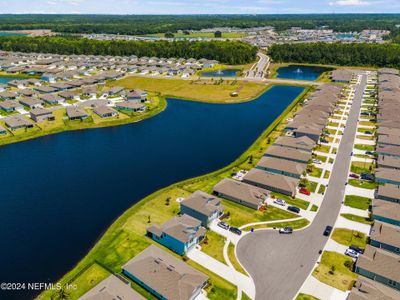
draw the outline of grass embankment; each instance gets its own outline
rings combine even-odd
[[[224,80],[222,83],[218,84],[219,80],[189,80],[166,78],[153,78],[137,76],[129,76],[117,81],[113,81],[108,84],[111,86],[121,86],[125,88],[137,88],[158,93],[162,96],[180,98],[188,100],[218,103],[237,103],[251,100],[263,93],[268,87],[264,84],[252,82],[229,80]],[[233,92],[238,92],[238,96],[233,98],[230,94]]]
[[[145,236],[145,228],[152,224],[162,224],[179,213],[179,204],[174,200],[179,197],[186,197],[199,188],[209,193],[215,183],[223,178],[229,176],[234,170],[253,167],[269,145],[268,140],[280,135],[284,127],[284,120],[293,113],[295,107],[300,107],[299,103],[310,89],[308,88],[293,101],[282,113],[244,153],[230,165],[212,173],[180,182],[155,192],[136,203],[119,217],[107,230],[84,258],[69,272],[61,278],[60,283],[65,284],[79,276],[82,281],[89,280],[81,271],[97,261],[116,273],[120,273],[122,265],[154,242]],[[188,264],[205,273],[209,278],[208,299],[236,299],[236,287],[222,278],[192,261],[188,260]],[[238,209],[231,207],[228,202],[224,200],[224,204],[230,212],[232,220],[249,223],[259,220],[258,212],[254,210],[243,215],[243,205]],[[40,299],[51,299],[54,292],[49,290],[40,294]],[[136,284],[131,285],[140,293],[145,294],[144,290]],[[157,245],[173,255],[178,256],[162,246],[158,244]],[[271,218],[269,209],[265,214],[265,218]],[[285,214],[289,213],[281,210]]]
[[[328,251],[324,251],[322,255],[321,261],[318,267],[313,271],[312,275],[320,281],[343,291],[346,291],[351,289],[357,277],[357,275],[351,271],[353,263],[351,258],[342,254],[335,252]]]
[[[296,229],[300,229],[307,226],[310,222],[306,219],[301,219],[292,221],[288,220],[289,221],[276,222],[268,224],[262,224],[246,227],[245,230],[250,230],[251,228],[256,229],[274,228],[278,228],[291,227],[296,230]]]
[[[137,122],[151,117],[161,112],[165,109],[167,104],[164,98],[152,95],[150,103],[146,104],[148,108],[145,112],[141,113],[137,112],[129,115],[119,112],[119,115],[115,117],[105,118],[101,118],[90,109],[85,109],[89,117],[83,120],[76,120],[70,121],[66,116],[66,109],[62,108],[52,111],[55,117],[55,121],[45,121],[36,123],[33,128],[27,129],[20,129],[13,131],[7,130],[7,135],[0,135],[0,145],[3,145],[18,142],[65,131],[114,126]],[[0,120],[0,125],[6,129],[5,121]]]
[[[40,75],[30,75],[23,73],[15,73],[1,72],[0,70],[0,77],[17,78],[22,78],[26,79],[33,78],[40,78]]]
[[[370,198],[354,195],[346,195],[344,204],[351,207],[364,210],[367,210],[371,204],[371,202],[372,202]]]
[[[347,246],[355,245],[363,249],[365,248],[367,241],[367,236],[363,233],[358,231],[342,228],[335,228],[331,238],[340,244]]]
[[[235,246],[231,243],[229,243],[228,248],[228,256],[230,261],[235,269],[245,275],[248,276],[246,272],[240,264],[237,259],[235,255]]]

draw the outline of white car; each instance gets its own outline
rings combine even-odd
[[[346,249],[345,254],[345,255],[349,256],[353,258],[358,258],[359,254],[359,253],[354,250],[349,248],[350,249]]]
[[[284,206],[286,205],[286,202],[284,200],[280,199],[276,199],[272,202],[279,205]]]
[[[316,164],[321,164],[322,162],[321,161],[317,159],[313,159],[312,162]]]

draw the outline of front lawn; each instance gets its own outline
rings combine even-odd
[[[222,204],[225,208],[225,213],[230,214],[229,218],[224,220],[231,226],[239,227],[249,223],[259,222],[288,219],[297,218],[298,216],[288,211],[271,206],[267,207],[266,211],[262,212],[258,210],[252,209],[239,204],[234,203],[223,199]]]
[[[351,163],[351,172],[359,174],[364,173],[370,173],[374,171],[374,165],[373,163],[365,162],[355,161]]]
[[[345,291],[350,290],[353,286],[354,283],[357,278],[357,275],[351,271],[353,264],[353,260],[349,257],[339,253],[335,252],[328,251],[324,251],[322,255],[321,261],[318,267],[314,269],[312,275],[322,282],[340,290]]]
[[[251,228],[255,229],[272,228],[278,228],[291,227],[294,229],[298,229],[302,228],[306,226],[310,223],[307,219],[303,218],[304,219],[301,219],[293,221],[288,221],[278,222],[267,224],[263,224],[251,226],[245,228],[246,230],[250,230]]]
[[[340,244],[347,246],[355,245],[363,249],[365,249],[365,248],[367,241],[367,236],[363,233],[358,231],[342,228],[335,228],[331,237],[334,240]]]
[[[364,210],[368,209],[371,204],[371,199],[365,197],[354,195],[346,195],[344,204],[351,207]]]
[[[308,167],[307,165],[307,171],[309,176],[320,178],[322,174],[322,169],[317,167],[313,165],[309,165]]]
[[[318,298],[314,297],[314,296],[302,293],[300,293],[296,298],[296,300],[321,300]]]
[[[326,186],[323,184],[321,184],[319,190],[318,189],[318,194],[324,194],[325,190],[326,190]]]
[[[373,222],[374,221],[369,218],[367,218],[359,216],[352,214],[346,213],[342,213],[341,216],[349,220],[362,223],[364,224],[371,225]]]
[[[330,171],[328,170],[326,170],[323,177],[324,179],[328,179],[330,175]]]
[[[225,264],[225,260],[223,256],[223,249],[225,241],[225,237],[222,236],[210,230],[208,230],[206,234],[206,238],[202,241],[201,246],[201,250],[210,256],[221,262]]]
[[[355,144],[354,146],[354,150],[355,149],[366,151],[375,151],[375,146],[371,145],[359,144]]]
[[[355,187],[369,189],[375,189],[377,187],[377,183],[370,181],[354,179],[351,179],[347,182],[351,185]]]
[[[314,204],[313,203],[311,210],[313,212],[317,212],[318,208],[318,206]]]

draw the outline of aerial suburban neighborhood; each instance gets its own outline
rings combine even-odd
[[[0,14],[0,151],[2,264],[0,299],[98,300],[155,299],[178,300],[266,300],[398,300],[400,295],[400,6],[394,1],[306,1],[197,1],[157,2],[144,0],[139,4],[133,1],[33,1],[17,0],[4,6]]]

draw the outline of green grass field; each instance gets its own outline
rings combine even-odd
[[[365,197],[354,195],[346,195],[344,204],[351,207],[364,210],[368,209],[371,204],[371,199]]]
[[[245,228],[246,230],[250,230],[251,228],[255,229],[272,228],[278,228],[291,227],[296,230],[296,229],[300,229],[306,226],[310,223],[307,219],[301,219],[292,221],[288,220],[288,221],[277,222],[269,224],[262,224],[251,226]]]
[[[346,213],[342,213],[341,216],[349,220],[362,223],[365,224],[371,225],[374,222],[369,218],[367,218],[359,216],[352,214]]]
[[[367,241],[367,237],[364,233],[353,230],[351,230],[343,228],[335,228],[331,238],[340,244],[347,246],[355,245],[363,249],[365,248]]]
[[[117,81],[113,81],[108,84],[111,86],[121,86],[125,88],[138,88],[157,93],[163,96],[167,96],[180,98],[190,100],[209,102],[226,103],[234,103],[246,101],[256,98],[258,96],[267,89],[266,85],[254,82],[234,81],[225,81],[221,84],[208,80],[188,80],[164,78],[152,78],[136,76],[130,76]],[[237,97],[231,97],[229,93],[239,91]]]
[[[217,260],[225,264],[225,260],[223,256],[223,249],[225,242],[225,238],[222,236],[214,232],[209,230],[206,234],[206,238],[202,241],[201,246],[201,250]]]
[[[355,179],[351,179],[347,182],[351,185],[355,187],[363,188],[368,189],[375,189],[377,187],[377,183],[368,181]]]
[[[300,294],[296,297],[296,300],[319,300],[319,298],[314,297],[314,296],[302,293],[298,293]]]

